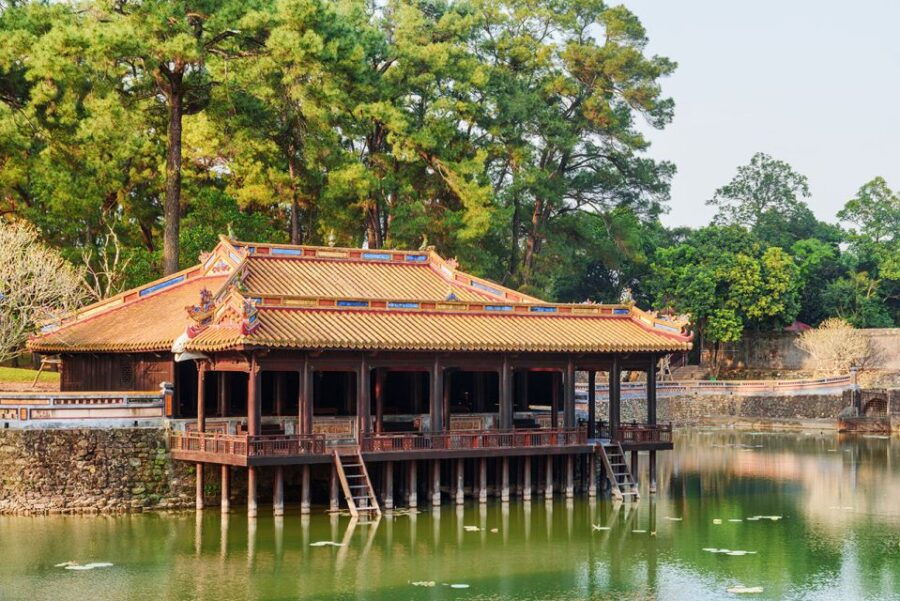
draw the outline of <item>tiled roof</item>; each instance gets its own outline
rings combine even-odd
[[[142,296],[126,299],[126,295],[122,295],[95,313],[88,311],[82,312],[69,322],[30,341],[30,348],[35,351],[48,352],[61,352],[74,350],[129,352],[164,351],[171,349],[173,341],[184,332],[187,322],[185,307],[196,303],[201,289],[218,290],[226,280],[225,276],[190,278]]]
[[[682,333],[682,324],[657,318],[632,307],[551,304],[457,270],[455,262],[445,260],[432,251],[376,251],[246,243],[223,238],[214,251],[201,257],[202,264],[87,307],[29,340],[29,347],[36,352],[94,351],[113,352],[161,351],[171,349],[173,341],[193,325],[192,338],[186,345],[188,350],[209,351],[248,347],[460,351],[577,352],[678,351],[690,348],[689,337]],[[197,318],[213,316],[199,327],[188,318],[186,307],[198,304],[202,288],[213,292],[212,308],[195,311]]]
[[[444,300],[451,292],[461,300],[485,300],[491,296],[446,280],[428,265],[385,262],[343,261],[328,259],[308,259],[261,257],[251,255],[248,259],[248,275],[244,283],[248,295],[279,295],[313,297],[329,297],[379,299],[399,299]]]
[[[629,317],[555,316],[521,313],[504,314],[389,310],[363,310],[324,308],[259,308],[259,327],[247,336],[241,336],[236,328],[209,328],[190,343],[189,348],[199,351],[215,351],[239,345],[275,348],[414,350],[419,351],[491,351],[584,352],[673,351],[690,349],[690,343],[651,331]]]

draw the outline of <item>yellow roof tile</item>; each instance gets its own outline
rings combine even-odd
[[[126,352],[161,351],[170,349],[174,340],[184,332],[189,322],[185,307],[198,303],[200,292],[204,287],[215,293],[225,281],[225,276],[192,278],[144,296],[134,293],[135,299],[129,300],[125,295],[121,302],[101,312],[93,313],[82,311],[80,318],[55,330],[46,332],[29,341],[29,348],[35,352],[96,351]]]
[[[189,348],[200,351],[215,351],[239,345],[279,348],[412,350],[418,351],[602,352],[654,351],[667,352],[687,350],[691,344],[684,338],[650,331],[629,317],[507,314],[415,312],[376,310],[271,308],[261,307],[259,311],[259,328],[243,338],[235,328],[210,328],[191,341]]]

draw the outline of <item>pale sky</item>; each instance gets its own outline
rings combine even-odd
[[[649,34],[649,53],[667,56],[679,63],[676,73],[663,81],[664,92],[675,100],[675,121],[663,131],[651,131],[651,157],[674,161],[679,171],[673,181],[669,214],[662,216],[666,225],[705,225],[715,212],[704,204],[716,188],[730,181],[738,166],[746,163],[757,150],[786,161],[809,179],[811,191],[810,206],[820,219],[830,220],[863,183],[881,174],[893,189],[900,189],[900,0],[861,0],[837,2],[832,0],[618,0],[637,14]]]

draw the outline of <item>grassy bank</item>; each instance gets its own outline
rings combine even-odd
[[[35,370],[9,367],[0,367],[0,382],[19,383],[31,383],[34,379],[36,372]],[[47,383],[59,383],[59,373],[45,371],[40,374],[38,382]]]

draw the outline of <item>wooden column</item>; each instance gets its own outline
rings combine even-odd
[[[359,370],[357,376],[357,398],[358,440],[361,441],[367,434],[371,432],[371,426],[370,371],[367,358],[363,355],[360,360]]]
[[[596,497],[597,491],[596,464],[596,454],[592,452],[588,456],[588,496],[592,498]]]
[[[649,486],[650,493],[653,494],[657,492],[657,454],[656,450],[650,450],[649,453],[648,464]]]
[[[430,384],[431,391],[429,400],[430,404],[431,428],[431,432],[440,432],[444,430],[443,399],[444,395],[443,368],[438,357],[435,357],[431,371]]]
[[[284,516],[284,470],[283,466],[276,466],[275,471],[273,499],[273,514],[276,516]]]
[[[415,459],[407,463],[407,504],[409,508],[417,508],[417,494],[418,490],[417,477],[417,463]]]
[[[551,428],[559,428],[559,422],[558,413],[560,397],[560,385],[559,381],[561,376],[560,372],[552,371],[551,394]]]
[[[510,497],[509,459],[510,458],[505,456],[501,460],[501,502],[508,502]]]
[[[330,475],[329,498],[329,511],[336,511],[339,509],[338,484],[339,486],[337,469],[332,462]]]
[[[441,473],[440,469],[441,467],[440,460],[433,460],[431,464],[431,503],[433,507],[439,507],[441,500],[441,493],[440,489],[441,485]]]
[[[230,392],[229,387],[228,372],[217,372],[217,412],[219,417],[227,417],[230,403]]]
[[[545,481],[544,494],[548,499],[553,497],[554,493],[554,458],[551,454],[545,457],[545,461],[546,466],[545,473]]]
[[[657,422],[657,394],[656,383],[657,377],[657,356],[651,355],[647,371],[647,381],[646,385],[647,397],[647,420],[648,424],[655,425]]]
[[[565,495],[568,500],[574,498],[574,456],[570,454],[565,456],[566,462],[566,478]]]
[[[198,370],[197,397],[197,428],[198,432],[205,432],[205,412],[204,389],[205,375],[206,371],[204,365],[198,362],[197,365]],[[197,510],[202,510],[204,506],[203,490],[204,484],[204,467],[202,463],[197,463],[195,471],[196,472],[195,493],[195,505]]]
[[[593,369],[588,372],[588,438],[592,439],[597,436],[596,425],[596,373]]]
[[[384,508],[389,510],[394,508],[394,482],[393,478],[394,466],[393,462],[388,461],[384,463],[383,481],[382,482],[383,490],[382,495]]]
[[[230,511],[230,495],[231,491],[230,482],[230,466],[226,465],[221,465],[220,497],[221,513],[227,515]]]
[[[487,503],[487,458],[484,457],[479,458],[478,487],[478,497],[479,503]]]
[[[248,467],[247,479],[248,493],[247,512],[248,518],[256,518],[258,509],[257,504],[257,468],[252,466]]]
[[[310,495],[311,473],[311,469],[310,465],[306,464],[302,466],[301,495],[301,514],[305,515],[310,513],[311,503]]]
[[[376,434],[381,434],[383,430],[384,400],[384,389],[386,373],[385,368],[375,368],[375,375],[374,391],[375,399],[375,419],[374,430]]]
[[[261,411],[259,393],[259,367],[254,354],[251,359],[248,375],[247,404],[247,420],[248,434],[252,436],[258,436],[260,432]]]
[[[632,478],[636,485],[638,481],[639,465],[639,452],[636,450],[631,450],[631,468]]]
[[[500,429],[505,430],[511,430],[513,427],[513,391],[511,370],[509,364],[508,357],[503,355],[499,376],[500,383],[499,418]]]
[[[460,505],[464,504],[464,493],[465,461],[462,457],[456,460],[456,484],[455,497],[456,505]]]
[[[284,415],[284,411],[287,382],[286,381],[286,373],[282,372],[277,372],[273,374],[274,376],[274,385],[275,415],[280,417]]]
[[[531,456],[523,456],[523,478],[522,482],[523,486],[523,499],[526,501],[530,501],[532,496],[532,475]]]
[[[197,373],[198,377],[197,384],[197,429],[200,433],[205,431],[205,408],[204,389],[206,369],[203,363],[197,362]]]
[[[618,356],[613,358],[609,374],[609,419],[610,437],[615,440],[618,434],[618,430],[620,423],[620,410],[621,370]]]
[[[306,435],[313,433],[313,382],[312,371],[310,368],[308,357],[304,357],[302,368],[299,372],[299,414],[298,419],[299,433]]]
[[[202,510],[204,507],[204,463],[197,463],[195,467],[195,506],[197,510]]]
[[[563,419],[565,428],[575,428],[575,366],[573,357],[570,356],[567,360],[566,369],[564,379],[564,414]]]

